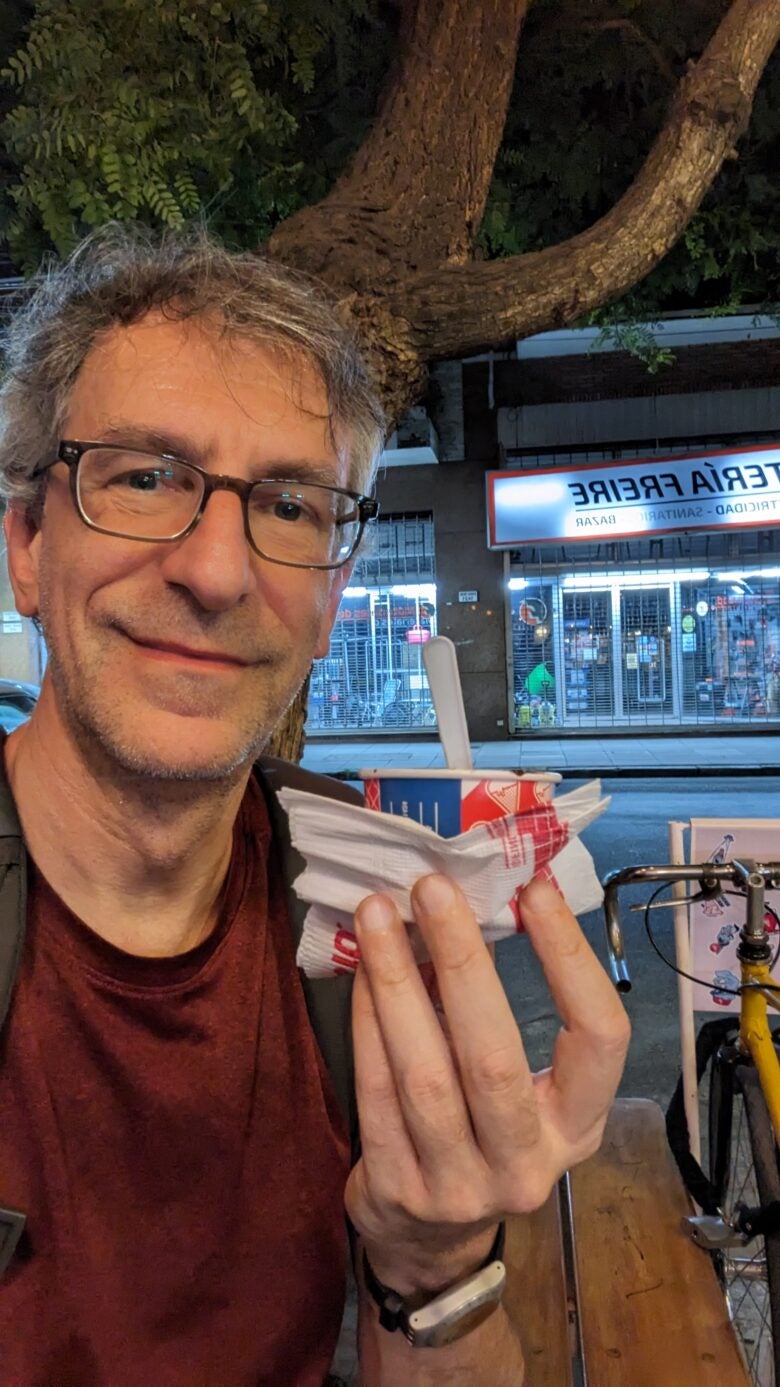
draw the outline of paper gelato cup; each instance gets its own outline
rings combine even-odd
[[[454,837],[478,825],[507,816],[527,813],[552,800],[555,788],[561,777],[556,773],[533,772],[520,775],[504,770],[412,769],[362,769],[359,774],[364,785],[366,807],[377,811],[407,817],[432,829],[443,837]]]

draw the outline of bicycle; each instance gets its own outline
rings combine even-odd
[[[652,883],[657,886],[645,904],[630,908],[644,911],[645,930],[658,955],[677,972],[696,982],[661,951],[653,935],[650,912],[664,906],[718,900],[728,885],[747,900],[737,951],[741,975],[736,987],[722,986],[722,991],[740,997],[740,1015],[703,1024],[696,1039],[698,1083],[708,1076],[708,1147],[706,1175],[690,1151],[681,1078],[666,1117],[670,1145],[690,1195],[701,1211],[685,1218],[686,1231],[711,1258],[723,1289],[753,1387],[780,1387],[780,1030],[770,1031],[767,1008],[780,1011],[780,984],[772,975],[780,950],[773,951],[767,921],[777,930],[780,920],[765,898],[767,890],[780,889],[780,862],[762,864],[743,859],[720,863],[630,867],[610,873],[605,880],[605,915],[610,968],[618,991],[631,990],[618,905],[618,891],[627,884]],[[657,900],[666,888],[680,882],[697,882],[693,895]]]

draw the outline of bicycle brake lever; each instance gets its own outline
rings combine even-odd
[[[636,903],[629,906],[629,913],[643,913],[648,910],[668,909],[677,905],[690,904],[714,899],[723,893],[723,882],[714,882],[701,888],[693,894],[679,897],[671,896],[659,901],[648,903]]]

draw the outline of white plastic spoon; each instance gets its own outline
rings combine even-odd
[[[473,761],[459,675],[456,650],[452,641],[444,636],[436,636],[423,645],[422,653],[437,719],[440,739],[443,747],[446,764],[449,769],[473,769]]]

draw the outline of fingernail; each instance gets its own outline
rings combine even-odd
[[[519,894],[522,901],[532,908],[539,908],[548,907],[560,899],[560,894],[555,885],[541,874],[537,874],[526,885]]]
[[[356,921],[360,929],[373,932],[377,932],[389,929],[394,922],[396,913],[393,904],[387,897],[378,894],[366,898],[360,905],[356,913]]]
[[[448,878],[440,874],[433,874],[419,880],[414,887],[414,894],[417,901],[427,913],[440,914],[450,912],[456,903],[456,895],[454,887]]]

